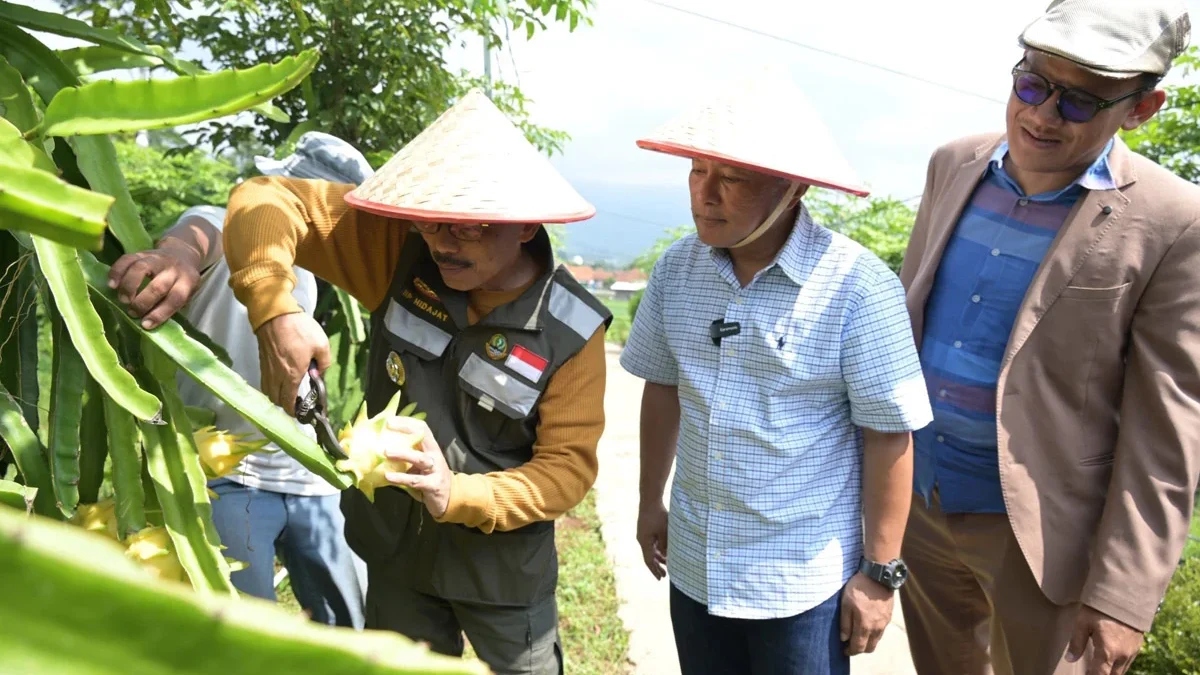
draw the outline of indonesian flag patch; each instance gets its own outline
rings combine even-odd
[[[532,382],[537,383],[543,374],[549,361],[519,345],[515,345],[505,361],[505,366],[526,378]]]

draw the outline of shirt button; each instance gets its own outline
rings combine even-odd
[[[725,352],[727,356],[732,357],[736,356],[736,351],[733,349],[729,349]]]
[[[718,551],[713,554],[713,558],[716,562],[717,561],[721,560],[722,556],[722,553]]]
[[[943,398],[947,396],[947,390],[943,389],[941,389],[938,393],[939,397]]]
[[[720,461],[724,458],[723,457],[722,453],[718,452],[714,454],[713,459],[716,461]]]
[[[937,442],[942,443],[944,443],[945,439],[943,435],[938,435],[936,438]]]
[[[963,344],[961,341],[956,341],[952,344],[956,349],[961,348],[962,348]]]
[[[1021,199],[1017,202],[1021,207],[1028,206],[1030,200],[1026,199]]]
[[[722,511],[723,507],[722,503],[719,502],[715,502],[713,506],[716,511]]]
[[[743,299],[739,296],[735,298],[735,304],[739,305],[743,304]]]
[[[991,255],[994,257],[999,256],[1001,252],[1000,253],[1000,249],[996,248],[995,248],[991,250]]]
[[[973,303],[979,303],[981,300],[981,296],[977,294],[971,297],[972,304]]]

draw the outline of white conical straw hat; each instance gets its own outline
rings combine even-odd
[[[346,201],[355,208],[385,216],[411,220],[454,223],[560,223],[584,220],[594,215],[596,209],[581,196],[526,139],[482,91],[475,89],[462,98],[355,190],[346,195]]]
[[[841,153],[830,132],[811,104],[790,79],[774,68],[747,82],[743,82],[665,125],[636,144],[642,148],[690,158],[709,159],[819,187],[830,188],[862,196],[869,193]]]

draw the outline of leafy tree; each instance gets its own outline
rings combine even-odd
[[[815,221],[819,224],[847,236],[869,249],[879,257],[895,272],[899,273],[915,217],[915,210],[903,202],[892,198],[847,199],[840,196],[835,197],[823,191],[810,191],[804,200]]]
[[[1138,129],[1123,135],[1130,148],[1150,158],[1181,177],[1194,183],[1200,183],[1200,84],[1167,86],[1168,100],[1161,112]],[[1194,47],[1176,61],[1176,65],[1185,77],[1200,73],[1200,48]]]
[[[227,161],[216,159],[205,153],[189,146],[183,152],[169,152],[161,146],[143,146],[130,139],[123,139],[115,142],[117,157],[142,220],[151,236],[156,238],[173,224],[182,212],[191,206],[207,204],[224,206],[238,176],[237,168]]]
[[[61,0],[64,8],[98,26],[137,36],[142,41],[178,50],[184,43],[200,47],[215,66],[242,68],[314,46],[322,50],[321,61],[307,82],[273,102],[290,116],[291,122],[264,120],[256,127],[231,119],[209,121],[192,132],[194,143],[210,145],[218,150],[258,141],[283,152],[300,131],[318,129],[339,136],[359,148],[376,167],[429,124],[468,88],[482,83],[448,67],[443,54],[467,35],[481,36],[492,49],[505,47],[510,25],[530,38],[554,22],[566,22],[571,30],[590,21],[586,14],[595,0],[305,0],[192,0],[185,17],[155,12],[158,3],[141,0]],[[517,87],[499,81],[491,86],[492,100],[517,123],[536,146],[549,154],[561,150],[568,135],[532,124],[526,109],[527,100]]]

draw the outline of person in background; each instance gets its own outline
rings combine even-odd
[[[233,474],[210,481],[210,487],[219,497],[213,501],[213,519],[228,556],[249,566],[230,575],[235,588],[249,595],[275,601],[275,560],[277,554],[286,567],[294,594],[303,609],[316,622],[360,629],[364,626],[365,572],[344,539],[344,518],[339,508],[339,491],[270,443],[262,451],[245,457]],[[233,369],[252,386],[259,387],[260,373],[258,344],[247,318],[247,311],[229,288],[230,270],[224,259],[221,234],[226,209],[209,205],[189,208],[159,240],[153,250],[122,256],[112,267],[109,284],[147,328],[156,327],[179,311],[200,331],[222,346],[230,355]],[[281,161],[259,157],[256,164],[263,173],[359,183],[373,173],[365,158],[346,142],[318,131],[300,137],[294,154]],[[262,439],[260,432],[225,403],[182,373],[178,385],[185,404],[214,411],[216,429],[249,435],[248,440]],[[309,271],[294,267],[297,283],[291,295],[310,317],[317,302],[316,280]],[[305,434],[316,438],[310,426],[298,425]]]
[[[641,416],[641,499],[637,535],[647,567],[659,579],[669,570],[671,615],[682,672],[686,675],[740,673],[848,674],[851,655],[873,652],[892,616],[895,592],[906,576],[900,548],[909,506],[912,464],[910,434],[932,419],[898,279],[881,260],[856,243],[813,222],[801,199],[813,185],[866,195],[819,117],[790,79],[780,77],[753,82],[671,122],[639,146],[691,159],[689,187],[696,232],[671,245],[655,266],[620,361],[625,370],[645,380]],[[661,501],[673,458],[677,461],[668,512]]]
[[[1188,44],[1190,20],[1180,0],[1057,0],[1019,38],[1024,52],[1013,69],[1005,132],[954,140],[935,152],[901,273],[936,420],[915,435],[915,491],[903,553],[913,576],[900,595],[911,651],[921,675],[1118,675],[1129,669],[1169,584],[1187,537],[1200,465],[1200,210],[1200,190],[1132,151],[1115,135],[1145,123],[1164,105],[1165,93],[1156,86]]]

